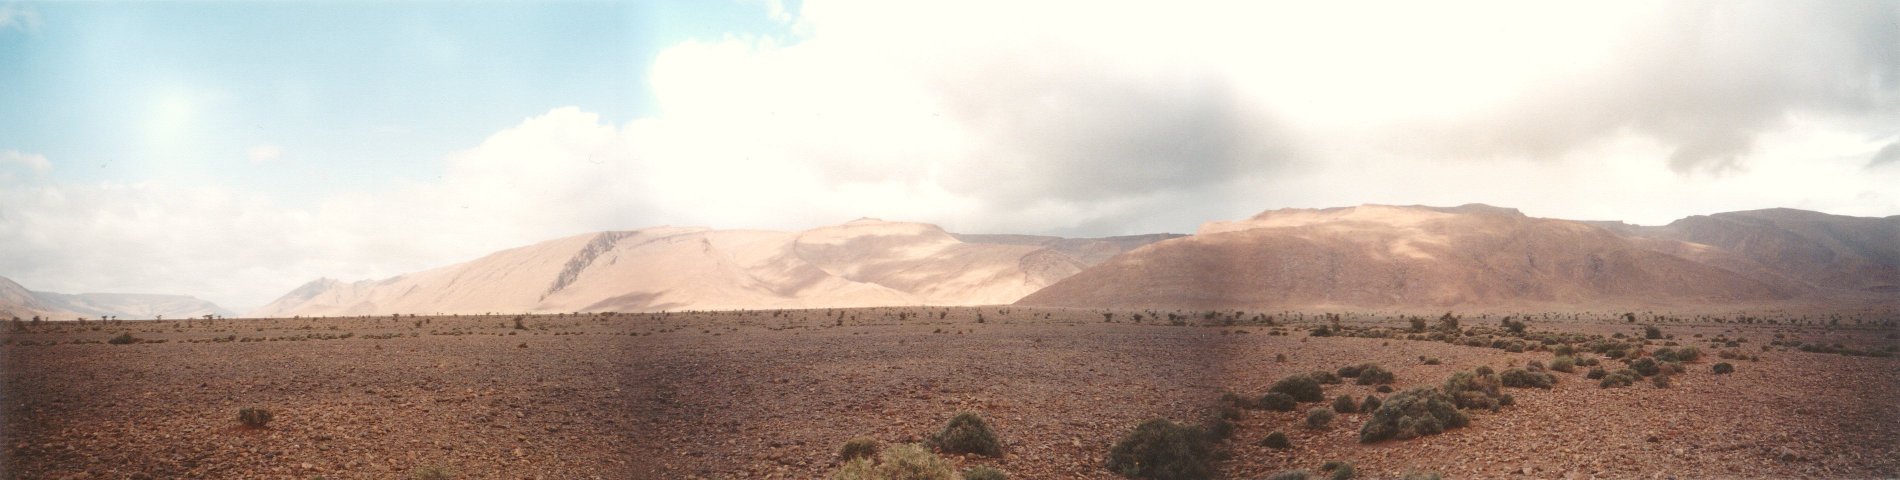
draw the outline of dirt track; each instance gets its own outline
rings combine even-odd
[[[1007,446],[1003,458],[953,457],[960,467],[991,464],[1018,478],[1115,478],[1102,466],[1107,450],[1123,432],[1148,417],[1199,420],[1226,390],[1256,397],[1279,377],[1369,361],[1397,372],[1397,388],[1437,384],[1453,371],[1550,359],[1550,352],[1522,352],[1399,339],[1308,337],[1303,321],[1270,336],[1271,328],[1129,324],[1130,311],[1105,324],[1099,312],[986,307],[975,309],[866,309],[832,311],[530,317],[516,330],[511,317],[307,319],[49,324],[2,336],[0,401],[5,405],[3,465],[8,478],[399,478],[435,466],[464,478],[818,478],[832,470],[837,446],[857,434],[892,442],[921,440],[959,410],[981,412]],[[1893,344],[1892,330],[1686,323],[1662,326],[1686,345],[1697,334],[1747,338],[1743,349],[1761,361],[1735,361],[1737,374],[1709,374],[1713,354],[1689,365],[1668,390],[1644,384],[1606,391],[1579,373],[1563,374],[1554,390],[1510,389],[1518,404],[1496,413],[1473,413],[1473,426],[1419,439],[1361,445],[1355,435],[1366,414],[1343,414],[1329,431],[1306,429],[1300,412],[1246,411],[1239,432],[1223,446],[1235,456],[1221,465],[1229,478],[1251,478],[1290,468],[1316,469],[1327,460],[1353,461],[1361,478],[1388,478],[1416,469],[1451,477],[1892,477],[1900,468],[1900,360],[1759,348],[1778,333],[1878,349]],[[1605,319],[1563,323],[1534,321],[1531,329],[1640,334],[1640,327]],[[270,408],[276,416],[266,429],[240,429],[235,413],[246,405]],[[1272,430],[1287,431],[1295,448],[1281,452],[1252,444]],[[1326,385],[1327,396],[1375,394],[1370,386]],[[163,343],[103,344],[121,331]],[[1401,326],[1396,319],[1346,324]]]

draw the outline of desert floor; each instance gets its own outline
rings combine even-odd
[[[1551,361],[1550,350],[1510,351],[1424,340],[1308,336],[1320,318],[1272,311],[1277,326],[1194,317],[1183,327],[1156,320],[1156,312],[1116,312],[1109,324],[1098,310],[918,308],[553,316],[467,316],[46,323],[0,333],[0,478],[405,478],[439,471],[455,478],[822,478],[837,467],[837,447],[856,435],[888,442],[921,442],[958,411],[980,412],[1006,446],[1002,457],[947,456],[961,468],[990,464],[1017,478],[1118,478],[1103,466],[1111,445],[1134,425],[1154,416],[1197,422],[1215,409],[1225,391],[1256,398],[1280,377],[1371,362],[1397,373],[1396,388],[1437,385],[1454,371]],[[1451,478],[1900,477],[1900,359],[1806,352],[1769,343],[1781,337],[1875,352],[1900,345],[1890,318],[1885,326],[1806,324],[1739,324],[1700,317],[1632,322],[1606,314],[1562,318],[1530,317],[1529,331],[1643,336],[1643,325],[1658,325],[1672,340],[1650,340],[1649,350],[1674,342],[1703,349],[1667,389],[1645,383],[1604,390],[1578,372],[1561,374],[1554,389],[1508,388],[1517,402],[1496,412],[1473,412],[1471,426],[1417,439],[1360,444],[1357,434],[1368,413],[1341,414],[1328,429],[1307,429],[1303,412],[1244,411],[1236,433],[1220,445],[1231,456],[1219,464],[1226,478],[1253,478],[1337,460],[1353,462],[1360,478],[1394,478],[1416,470]],[[1342,326],[1409,328],[1399,317],[1362,314],[1342,317]],[[267,428],[243,428],[236,418],[243,407],[262,407],[275,413]],[[1350,382],[1325,386],[1326,395],[1387,396]],[[1275,429],[1289,434],[1294,448],[1274,451],[1255,443]],[[1471,315],[1461,325],[1496,329],[1499,317]],[[1736,373],[1716,376],[1710,366],[1732,361]],[[115,345],[106,341],[129,331],[139,342]],[[1760,360],[1715,358],[1725,348]],[[1718,336],[1741,342],[1735,349],[1710,341]]]

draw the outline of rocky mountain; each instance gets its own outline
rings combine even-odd
[[[234,313],[211,302],[184,295],[105,293],[68,294],[31,291],[9,279],[0,276],[0,318],[40,316],[51,319],[70,320],[77,317],[94,318],[104,315],[127,319],[176,318],[206,315],[233,315]]]
[[[1827,301],[1849,295],[1857,301],[1894,302],[1892,274],[1900,242],[1891,219],[1867,219],[1794,211],[1740,212],[1685,219],[1660,228],[1527,217],[1515,210],[1481,205],[1451,207],[1365,205],[1347,208],[1274,210],[1240,221],[1207,223],[1193,236],[1159,242],[1135,249],[1021,299],[1020,305],[1078,307],[1285,308],[1523,308],[1743,306]]]
[[[1063,250],[1064,246],[1090,257],[1104,257],[1103,251],[1141,243],[1140,239],[1100,239],[1095,243],[1062,239],[1030,241],[966,241],[933,225],[863,219],[844,224],[795,232],[665,227],[597,233],[558,239],[495,253],[472,261],[380,280],[347,283],[329,279],[315,280],[248,314],[252,316],[345,315],[512,312],[631,311],[699,309],[857,307],[862,306],[1007,304],[1083,269],[1090,264]]]

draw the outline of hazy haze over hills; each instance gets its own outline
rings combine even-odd
[[[70,320],[76,317],[95,318],[102,315],[131,319],[148,319],[160,317],[176,318],[206,315],[233,315],[234,313],[210,302],[186,295],[103,293],[68,294],[31,291],[6,277],[0,277],[0,318],[41,316],[49,319]]]

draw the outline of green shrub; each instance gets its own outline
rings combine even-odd
[[[1491,375],[1481,375],[1468,371],[1460,371],[1455,373],[1444,382],[1443,391],[1458,408],[1480,408],[1494,411],[1508,404],[1506,395],[1502,394],[1498,377]],[[1388,404],[1392,401],[1388,399]]]
[[[1321,407],[1316,407],[1309,410],[1306,420],[1306,424],[1309,428],[1318,429],[1324,429],[1330,426],[1331,422],[1335,417],[1335,413],[1329,409]]]
[[[1589,370],[1586,375],[1586,379],[1602,379],[1607,375],[1608,371],[1604,368],[1596,367]]]
[[[1670,375],[1655,375],[1650,378],[1652,385],[1658,388],[1668,388],[1671,386]]]
[[[1499,377],[1502,385],[1509,387],[1524,388],[1540,388],[1549,389],[1557,382],[1554,375],[1544,372],[1535,372],[1523,369],[1512,368],[1505,371]]]
[[[1603,377],[1599,384],[1600,388],[1609,388],[1626,387],[1632,385],[1643,377],[1639,373],[1629,369],[1621,369]]]
[[[1001,447],[995,436],[979,415],[973,412],[960,412],[954,416],[942,430],[931,438],[931,444],[947,453],[969,453],[995,457],[1001,453]]]
[[[1329,478],[1332,480],[1351,480],[1355,475],[1355,469],[1353,464],[1349,462],[1339,461],[1328,461],[1322,468],[1323,471],[1331,471]]]
[[[1489,366],[1480,366],[1475,369],[1475,373],[1480,376],[1491,376],[1495,374],[1495,370],[1494,370]]]
[[[1271,448],[1284,450],[1291,447],[1289,438],[1284,432],[1278,431],[1274,431],[1267,435],[1259,444]]]
[[[1552,350],[1555,355],[1560,357],[1573,356],[1577,353],[1577,348],[1570,344],[1566,343],[1555,346]]]
[[[1713,374],[1729,374],[1734,372],[1734,366],[1726,362],[1713,364]]]
[[[1198,428],[1179,424],[1165,419],[1152,419],[1139,425],[1111,448],[1107,464],[1108,469],[1126,477],[1164,480],[1208,478],[1212,476],[1213,446],[1207,435]]]
[[[870,458],[875,456],[879,449],[879,444],[877,440],[869,437],[859,436],[851,439],[844,443],[838,453],[839,460],[847,462],[854,459],[861,458]]]
[[[1261,408],[1276,411],[1294,411],[1297,407],[1297,400],[1290,395],[1280,392],[1272,392],[1263,396],[1256,404]]]
[[[1238,426],[1232,421],[1233,419],[1221,413],[1217,412],[1208,416],[1202,423],[1202,429],[1204,433],[1214,440],[1223,440],[1231,436]]]
[[[1386,393],[1388,394],[1394,391],[1393,387],[1389,385],[1379,385],[1375,390],[1376,392],[1381,393]]]
[[[1447,429],[1465,426],[1469,421],[1469,417],[1459,410],[1451,397],[1438,389],[1429,387],[1422,387],[1408,390],[1393,395],[1383,402],[1361,429],[1360,438],[1361,443],[1370,443],[1392,438],[1403,440],[1425,435],[1437,434]]]
[[[878,456],[875,464],[868,458],[860,457],[845,463],[830,477],[836,480],[955,480],[956,475],[951,463],[917,444],[899,444],[883,450]]]
[[[1378,397],[1371,395],[1367,395],[1361,403],[1359,410],[1362,412],[1370,413],[1378,409],[1381,403],[1380,399]]]
[[[243,426],[251,428],[264,428],[273,418],[273,413],[267,409],[252,407],[247,407],[240,410],[238,418]]]
[[[964,471],[961,476],[963,480],[1007,480],[1007,475],[1002,471],[992,467],[986,466],[977,466]]]
[[[1363,369],[1372,364],[1363,364],[1359,365],[1341,367],[1336,371],[1337,375],[1344,378],[1356,378]]]
[[[1320,371],[1315,371],[1306,375],[1322,384],[1342,384],[1343,380],[1332,372]]]
[[[1660,366],[1655,359],[1649,357],[1645,357],[1635,360],[1629,364],[1630,369],[1645,377],[1654,375],[1660,372]]]
[[[1442,477],[1438,473],[1432,472],[1424,472],[1410,471],[1405,474],[1402,480],[1442,480]]]
[[[412,470],[410,477],[416,480],[447,480],[452,479],[457,475],[452,471],[445,467],[437,465],[424,465]]]
[[[1270,392],[1284,393],[1300,402],[1317,402],[1324,401],[1324,395],[1321,382],[1310,375],[1302,375],[1287,376],[1269,387]]]
[[[1644,326],[1644,339],[1661,339],[1664,337],[1662,331],[1658,328],[1654,326]]]
[[[1393,373],[1375,364],[1365,364],[1360,371],[1356,381],[1357,385],[1377,385],[1390,384],[1394,382],[1396,377]]]
[[[1568,373],[1573,373],[1576,365],[1576,359],[1570,356],[1559,356],[1554,358],[1549,365],[1549,369],[1554,371]]]
[[[1332,407],[1335,412],[1340,413],[1355,413],[1358,409],[1358,405],[1350,395],[1339,395],[1335,400]]]
[[[1290,470],[1278,472],[1267,477],[1265,480],[1308,480],[1312,474],[1306,470],[1301,469],[1299,470]]]
[[[139,343],[139,339],[133,336],[128,332],[124,332],[108,340],[108,344],[118,345]]]

